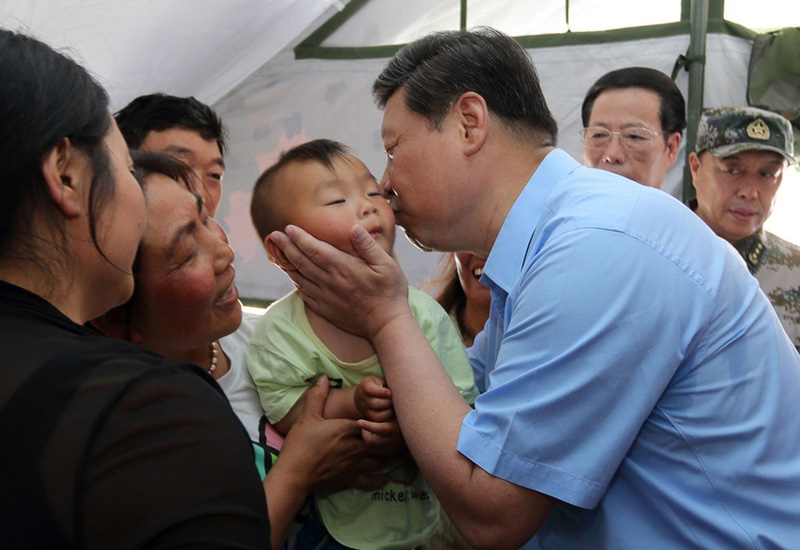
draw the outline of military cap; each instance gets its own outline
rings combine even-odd
[[[789,121],[778,113],[751,107],[724,107],[704,110],[701,116],[697,133],[695,152],[700,153],[707,150],[717,157],[722,157],[749,150],[763,150],[776,152],[783,156],[793,165],[798,165],[794,155],[793,131]]]

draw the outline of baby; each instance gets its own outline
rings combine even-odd
[[[370,341],[340,329],[306,307],[295,291],[271,305],[257,326],[247,352],[247,367],[256,385],[264,412],[279,431],[286,434],[300,412],[305,391],[323,374],[330,378],[332,388],[324,413],[327,418],[364,418],[376,422],[390,422],[394,418],[390,391],[384,384],[381,366]],[[315,140],[286,151],[277,163],[262,174],[255,184],[251,206],[252,220],[271,261],[285,270],[294,268],[267,236],[291,223],[345,252],[355,253],[349,240],[352,226],[360,223],[386,252],[392,255],[395,233],[394,214],[382,196],[375,179],[363,163],[349,153],[345,145],[329,140]],[[411,461],[389,472],[390,482],[378,491],[347,490],[313,496],[318,519],[309,523],[300,536],[301,547],[319,548],[404,549],[421,545],[429,539],[439,524],[439,503]],[[416,318],[457,387],[470,404],[477,395],[473,375],[461,341],[447,314],[429,295],[409,287],[409,303]],[[324,544],[326,535],[334,540]]]

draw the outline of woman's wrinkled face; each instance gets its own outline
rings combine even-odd
[[[234,254],[222,229],[208,214],[201,197],[188,191],[184,186],[161,174],[153,174],[148,177],[145,188],[147,211],[147,223],[140,250],[136,293],[131,314],[131,331],[138,343],[166,355],[178,353],[211,343],[215,340],[236,330],[241,322],[241,305],[238,300],[238,291],[235,285]]]

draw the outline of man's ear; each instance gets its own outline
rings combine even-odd
[[[267,236],[264,240],[264,247],[270,261],[284,271],[293,271],[297,269],[288,259],[280,248]]]
[[[667,147],[667,157],[669,161],[670,166],[676,162],[678,154],[679,148],[682,138],[681,133],[677,132],[673,132],[669,137],[666,145]]]
[[[64,138],[44,156],[41,166],[42,173],[50,195],[53,200],[67,218],[76,218],[84,209],[82,198],[82,181],[89,162],[71,144],[68,138]]]
[[[699,170],[699,163],[700,165],[699,156],[694,152],[689,153],[689,163],[692,182],[693,187],[697,190],[697,174]]]
[[[137,344],[141,342],[141,335],[132,326],[130,319],[131,313],[127,304],[112,309],[99,317],[89,322],[99,331],[109,337]]]
[[[465,92],[456,101],[453,108],[456,115],[462,142],[466,154],[471,155],[479,151],[487,139],[489,127],[489,113],[487,105],[483,97],[475,92]]]

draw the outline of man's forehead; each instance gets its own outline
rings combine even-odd
[[[198,147],[202,148],[206,147],[214,149],[212,161],[224,167],[224,161],[217,142],[213,139],[206,139],[199,131],[182,127],[175,127],[164,130],[151,130],[142,142],[142,148],[165,153],[181,158],[195,157],[199,154]]]
[[[626,86],[622,87],[610,87],[602,91],[597,97],[598,98],[605,96],[607,97],[615,92],[617,93],[628,92],[637,96],[641,96],[643,98],[653,99],[656,103],[660,104],[661,96],[655,91],[648,88],[637,86]]]
[[[394,135],[394,131],[390,116],[388,113],[388,107],[384,110],[380,132],[381,138],[385,140],[385,139],[390,138]]]
[[[406,106],[404,99],[404,90],[401,88],[392,95],[387,102],[384,110],[381,128],[381,138],[393,137],[398,129],[396,127],[399,117],[405,114],[413,114]]]
[[[787,163],[786,159],[779,153],[772,151],[754,149],[750,150],[746,150],[726,155],[713,155],[719,160],[725,162],[742,162],[753,158],[776,165],[782,165]]]
[[[592,104],[589,116],[591,124],[603,125],[616,124],[623,126],[630,126],[646,124],[648,126],[660,126],[661,98],[656,92],[645,88],[633,87],[611,88],[600,93]],[[625,103],[623,108],[620,101],[624,99]],[[624,98],[618,97],[624,94]]]

